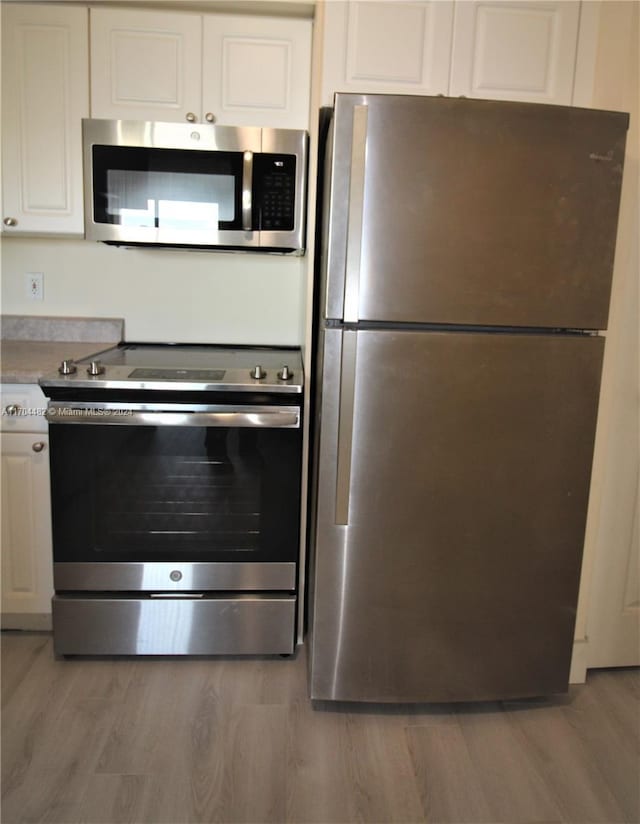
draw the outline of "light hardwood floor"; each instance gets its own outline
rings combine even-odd
[[[306,694],[306,666],[304,649],[293,659],[54,659],[49,634],[2,633],[2,823],[24,822],[185,824],[189,822],[497,822],[508,824],[567,822],[639,822],[639,780],[640,746],[640,672],[634,670],[592,672],[585,686],[572,687],[568,696],[546,700],[458,705],[375,707],[352,705],[311,705]]]

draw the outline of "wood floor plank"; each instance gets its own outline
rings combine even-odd
[[[475,771],[482,786],[494,821],[512,824],[531,821],[562,822],[562,814],[551,792],[512,727],[500,704],[487,704],[470,707],[462,706],[457,708],[456,715]]]
[[[2,683],[2,707],[10,700],[25,678],[36,660],[43,651],[50,646],[50,633],[23,633],[11,635],[3,633],[2,644],[2,656],[3,664],[1,677]]]
[[[347,821],[416,822],[423,820],[422,806],[404,733],[404,717],[397,714],[386,715],[371,711],[355,712],[313,709],[308,703],[301,704],[290,718],[289,756],[291,763],[289,773],[295,775],[295,780],[291,782],[287,818],[291,822],[343,822]]]
[[[543,777],[561,812],[564,821],[585,824],[592,822],[611,824],[626,821],[624,812],[593,760],[591,754],[568,721],[563,705],[529,708],[524,704],[518,708],[511,704],[506,712],[539,773]]]
[[[72,813],[73,818],[69,819],[68,824],[82,824],[90,822],[94,824],[136,824],[141,821],[150,802],[150,798],[156,789],[155,782],[150,776],[95,774],[88,778],[84,788],[84,792],[76,808]]]
[[[457,723],[444,723],[425,726],[410,726],[405,729],[426,821],[444,824],[450,822],[476,824],[495,821],[483,787],[466,745],[462,731]]]
[[[356,807],[352,792],[348,763],[353,756],[349,751],[349,736],[347,728],[347,715],[341,712],[324,712],[314,710],[309,702],[300,702],[290,708],[288,760],[290,778],[288,786],[287,813],[286,822],[320,822],[329,823],[356,821]]]
[[[622,693],[618,690],[610,690],[611,683],[610,679],[598,677],[594,679],[594,689],[574,689],[571,702],[564,706],[561,710],[584,747],[589,759],[603,778],[624,813],[624,820],[632,824],[637,824],[640,820],[640,715],[637,704],[635,713],[632,708],[635,702],[609,700]]]

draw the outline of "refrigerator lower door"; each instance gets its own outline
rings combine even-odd
[[[311,698],[316,699],[393,702],[480,700],[549,694],[567,689],[584,536],[603,347],[602,338],[555,335],[393,331],[351,331],[325,330],[311,612]]]

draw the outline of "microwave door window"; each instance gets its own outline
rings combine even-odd
[[[186,230],[210,234],[220,229],[239,228],[241,221],[242,173],[242,153],[188,151],[94,146],[94,170],[95,192],[94,213],[96,222],[116,224],[132,228],[161,229],[166,239],[174,231],[180,239]]]

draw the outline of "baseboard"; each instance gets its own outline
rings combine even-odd
[[[586,683],[588,643],[588,639],[586,638],[574,639],[572,659],[569,680],[569,684],[581,684]]]
[[[0,625],[3,630],[51,631],[52,627],[52,617],[51,613],[3,613],[0,617]]]

